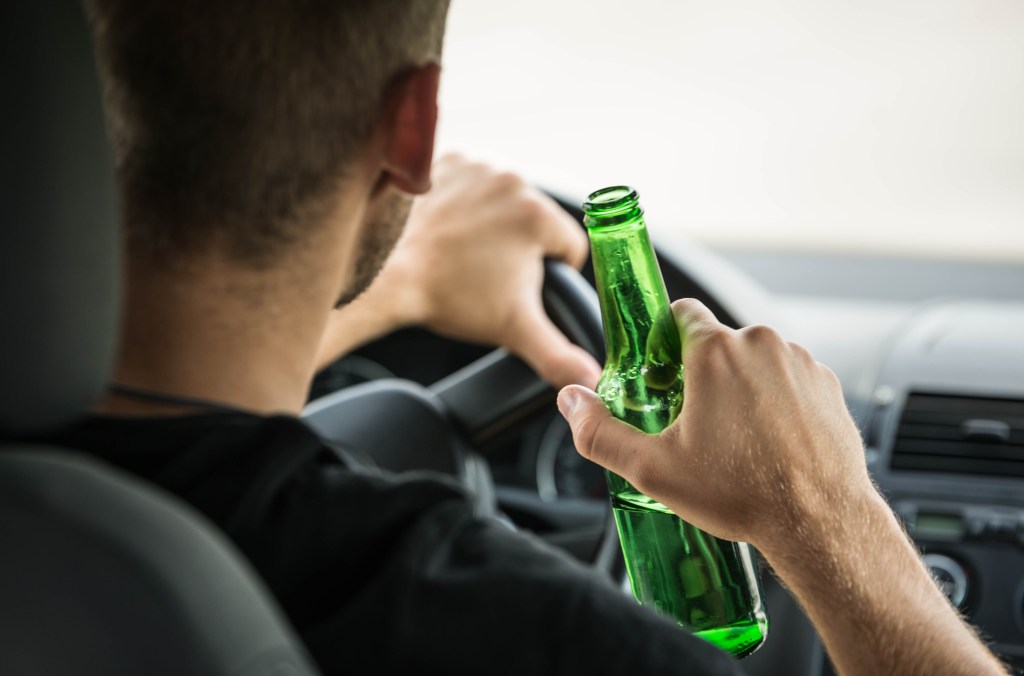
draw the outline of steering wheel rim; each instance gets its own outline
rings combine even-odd
[[[429,388],[443,403],[453,424],[470,444],[477,448],[535,412],[541,405],[550,403],[551,389],[523,361],[503,350],[496,350],[486,356],[435,383]],[[564,263],[548,260],[545,264],[545,280],[542,291],[545,308],[550,318],[570,340],[590,353],[601,364],[604,360],[604,334],[596,291],[577,271]],[[621,579],[624,571],[617,549],[617,533],[609,503],[605,511],[603,529],[589,564],[615,579]]]
[[[393,378],[377,380],[339,390],[310,402],[303,413],[303,420],[348,463],[358,457],[387,471],[431,470],[454,476],[471,490],[479,515],[497,512],[497,492],[486,459],[474,450],[552,404],[555,392],[520,359],[499,348],[433,384],[429,389],[407,380]],[[542,297],[551,320],[574,342],[603,362],[604,340],[596,292],[578,272],[563,263],[546,261]],[[614,577],[621,575],[614,524],[607,505],[602,525],[581,529],[557,530],[551,535],[568,536],[573,543],[560,542],[584,562],[590,563]],[[528,516],[541,516],[530,503],[519,502],[505,507]],[[402,424],[384,424],[385,416]]]

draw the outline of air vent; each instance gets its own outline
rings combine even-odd
[[[909,396],[898,427],[891,465],[894,470],[906,470],[1014,477],[1024,477],[1024,401],[1016,400],[964,397],[915,393]]]

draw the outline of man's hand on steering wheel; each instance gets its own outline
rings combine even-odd
[[[570,342],[547,317],[541,299],[545,257],[559,259],[579,269],[587,259],[587,238],[575,220],[544,194],[526,184],[520,177],[450,154],[434,163],[432,190],[415,201],[404,234],[376,280],[364,295],[336,314],[326,332],[320,363],[324,365],[351,347],[351,328],[361,322],[350,321],[352,313],[379,313],[375,324],[378,336],[402,326],[419,325],[447,337],[504,347],[524,360],[542,379],[557,387],[575,383],[594,388],[601,369],[589,353]]]

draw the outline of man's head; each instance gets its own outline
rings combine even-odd
[[[437,66],[448,0],[159,0],[143,3],[126,0],[87,0],[106,90],[107,112],[115,149],[129,253],[155,265],[209,253],[253,269],[273,266],[283,250],[300,245],[312,229],[325,227],[338,208],[338,196],[354,173],[361,173],[369,183],[358,232],[352,238],[387,250],[396,233],[376,235],[363,226],[382,212],[401,211],[395,190],[416,193],[428,187],[436,108]],[[362,270],[363,279],[348,282],[360,287],[374,271]]]

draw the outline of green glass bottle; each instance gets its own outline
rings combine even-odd
[[[648,433],[658,433],[674,421],[683,403],[683,385],[680,338],[669,305],[667,293],[646,228],[637,193],[629,187],[615,186],[593,192],[583,206],[603,319],[607,357],[597,392],[614,416]],[[747,543],[734,543],[716,538],[679,519],[669,509],[639,492],[622,477],[607,471],[607,482],[633,594],[641,604],[655,609],[705,639],[739,657],[749,655],[765,641],[768,625],[754,550]]]

